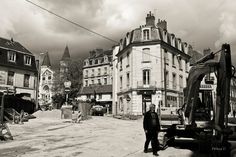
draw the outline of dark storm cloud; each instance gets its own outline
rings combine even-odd
[[[145,24],[145,18],[147,13],[151,10],[155,14],[157,23],[158,18],[165,19],[168,23],[168,31],[179,37],[184,41],[193,45],[195,49],[202,51],[205,48],[210,48],[214,51],[220,48],[221,44],[226,42],[230,43],[234,52],[236,46],[236,1],[230,0],[181,0],[177,1],[173,0],[86,0],[31,0],[34,2],[46,8],[83,26],[109,37],[117,41],[124,37],[126,33],[140,26]],[[47,12],[42,10],[23,0],[2,0],[0,8],[1,19],[0,36],[8,38],[12,37],[16,40],[20,42],[35,54],[48,51],[54,60],[59,61],[66,45],[68,44],[72,58],[81,58],[88,54],[89,51],[95,48],[102,48],[107,49],[114,45],[112,42],[86,31],[52,15]],[[236,54],[233,52],[233,62],[236,62]]]

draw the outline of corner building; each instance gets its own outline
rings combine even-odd
[[[155,18],[151,12],[146,16],[146,24],[127,33],[125,37],[121,39],[119,45],[113,47],[113,114],[122,114],[141,115],[148,111],[149,104],[154,103],[157,107],[161,109],[162,114],[175,114],[177,109],[183,104],[183,89],[186,85],[186,81],[189,69],[189,62],[190,56],[187,54],[190,49],[188,44],[167,31],[167,22],[164,20],[158,20],[158,24],[155,24]]]

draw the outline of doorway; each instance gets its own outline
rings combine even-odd
[[[149,109],[149,107],[152,101],[152,95],[150,94],[142,94],[142,114],[145,114]]]

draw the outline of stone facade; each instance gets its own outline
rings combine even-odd
[[[146,19],[146,24],[127,33],[125,37],[119,41],[121,43],[113,48],[113,57],[116,56],[113,60],[113,114],[128,114],[141,115],[145,113],[148,109],[149,104],[154,103],[160,108],[162,112],[167,114],[172,113],[176,113],[176,109],[180,107],[183,103],[183,89],[186,85],[186,79],[188,75],[189,67],[189,61],[190,57],[188,54],[189,48],[188,44],[167,31],[167,25],[166,21],[158,21],[162,23],[155,25],[155,18],[150,12]],[[166,98],[165,97],[165,83],[166,81]]]

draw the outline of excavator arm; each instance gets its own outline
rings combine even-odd
[[[217,80],[216,102],[214,106],[213,105],[214,113],[213,118],[215,127],[223,129],[224,128],[226,115],[228,115],[229,110],[230,86],[230,82],[232,75],[232,66],[231,59],[230,44],[223,44],[221,50],[217,53],[212,53],[202,58],[194,64],[190,70],[185,93],[185,105],[183,109],[185,118],[189,118],[188,119],[187,125],[195,125],[195,115],[197,103],[198,95],[200,89],[200,85],[203,78],[208,74],[213,72],[216,74]]]

